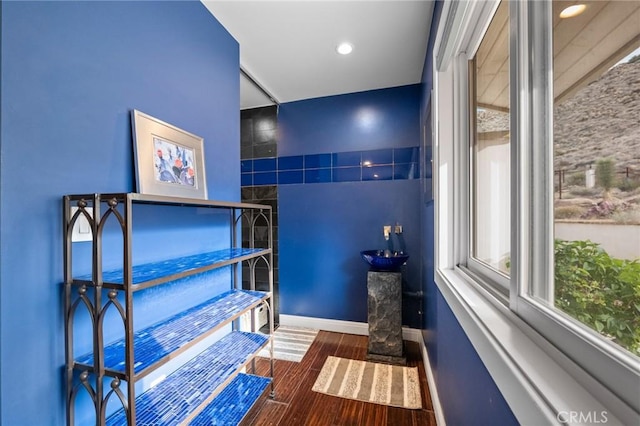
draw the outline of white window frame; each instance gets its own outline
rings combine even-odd
[[[472,120],[473,100],[472,102],[474,88],[471,79],[471,61],[475,55],[469,55],[468,67],[466,71],[467,81],[465,85],[461,85],[461,89],[467,94],[468,103],[466,111],[459,111],[461,131],[468,135],[467,149],[460,152],[460,169],[463,180],[468,185],[465,195],[464,205],[460,205],[460,209],[467,212],[467,222],[461,225],[460,240],[462,257],[457,265],[467,274],[490,291],[497,297],[508,298],[510,283],[510,274],[505,274],[484,263],[473,256],[476,235],[475,210],[477,202],[474,198],[474,180],[476,172],[474,169],[473,148],[472,138],[477,136]],[[494,2],[490,8],[492,18],[500,2]],[[477,51],[481,41],[481,37],[473,51]]]
[[[640,368],[636,357],[618,350],[593,332],[546,305],[526,296],[536,284],[548,289],[545,298],[552,299],[553,289],[545,285],[553,282],[553,207],[547,194],[552,193],[552,112],[552,88],[551,31],[544,31],[544,25],[551,21],[551,3],[547,1],[510,1],[510,57],[512,188],[512,214],[511,271],[508,295],[494,289],[490,275],[481,277],[457,265],[467,263],[469,255],[469,175],[468,62],[474,55],[498,5],[498,0],[445,2],[435,43],[433,112],[436,243],[436,283],[520,423],[525,424],[567,424],[606,419],[607,424],[638,424],[640,419]],[[532,144],[534,140],[548,142]]]

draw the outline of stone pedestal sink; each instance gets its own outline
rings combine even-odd
[[[379,361],[388,363],[406,365],[406,360],[404,356],[402,332],[402,276],[400,272],[393,272],[369,270],[367,277],[368,299],[368,316],[369,338],[367,359],[374,361]]]

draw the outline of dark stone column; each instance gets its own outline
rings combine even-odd
[[[367,277],[368,299],[368,322],[369,330],[368,359],[378,361],[401,364],[406,364],[406,358],[404,358],[402,331],[402,289],[400,272],[385,272],[369,271]]]

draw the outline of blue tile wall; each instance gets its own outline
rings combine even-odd
[[[358,151],[354,152],[347,152],[335,153],[332,155],[333,165],[335,167],[361,166],[362,153]]]
[[[332,175],[333,182],[346,182],[361,181],[361,167],[340,167],[333,169],[333,177]]]
[[[383,149],[381,150],[376,150],[366,151],[362,153],[362,165],[365,166],[375,165],[392,164],[393,162],[393,149]]]
[[[262,158],[253,160],[253,170],[256,172],[262,172],[275,171],[277,162],[276,163],[276,158]]]
[[[251,173],[242,173],[241,176],[241,186],[245,187],[246,186],[253,186],[253,174]]]
[[[298,184],[303,183],[303,170],[293,170],[289,171],[278,171],[278,184]]]
[[[269,172],[258,172],[253,174],[253,181],[254,185],[273,185],[277,184],[277,175],[275,171]]]
[[[393,159],[394,163],[405,163],[418,162],[418,152],[417,148],[397,148],[393,150]]]
[[[324,168],[320,169],[308,169],[304,171],[305,175],[304,174],[305,183],[323,183],[332,182],[332,177],[331,168]]]
[[[253,172],[253,160],[249,159],[247,160],[242,160],[241,163],[241,173],[248,173]]]
[[[278,170],[298,170],[303,169],[303,156],[290,156],[288,157],[282,157],[278,158]]]
[[[398,164],[394,165],[393,169],[393,179],[397,180],[406,179],[415,179],[419,178],[419,168],[417,167],[417,163],[408,163],[404,164]]]
[[[390,180],[394,177],[393,170],[393,166],[389,165],[382,166],[378,166],[362,167],[362,181],[381,180]]]
[[[307,184],[316,183],[393,180],[419,179],[420,175],[418,146],[408,148],[395,148],[335,153],[328,153],[247,160],[241,160],[241,183],[242,187],[268,185]]]
[[[304,155],[304,166],[306,169],[323,168],[330,168],[332,165],[332,154],[316,154],[312,155]]]

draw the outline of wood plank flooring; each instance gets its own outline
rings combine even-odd
[[[276,395],[275,400],[266,395],[259,400],[243,421],[242,425],[277,425],[288,426],[292,425],[343,426],[381,426],[385,425],[402,426],[436,426],[436,422],[423,364],[418,344],[414,342],[406,342],[406,348],[408,365],[418,367],[420,380],[423,410],[411,410],[340,398],[318,393],[311,390],[314,383],[327,357],[331,355],[350,359],[365,360],[367,349],[367,336],[361,336],[320,331],[305,356],[300,363],[278,360],[274,362],[275,389]],[[259,359],[256,363],[257,374],[268,375],[269,363],[266,359]]]

